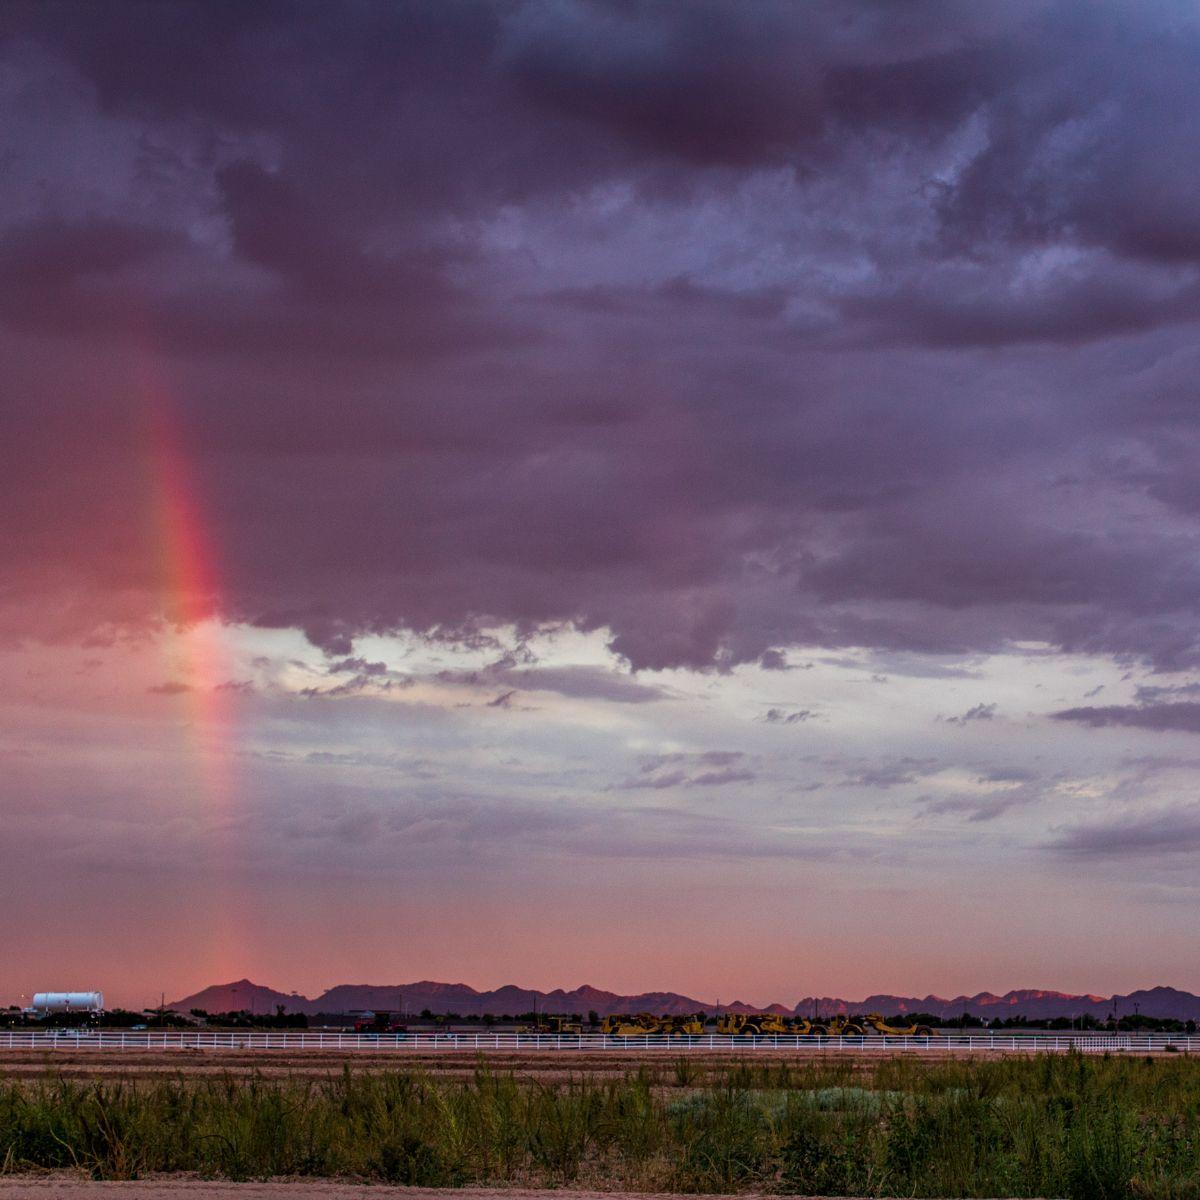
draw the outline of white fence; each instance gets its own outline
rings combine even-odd
[[[848,1037],[776,1036],[755,1037],[722,1035],[617,1037],[600,1034],[541,1034],[506,1032],[416,1032],[392,1034],[317,1031],[103,1030],[16,1030],[0,1030],[0,1050],[186,1050],[363,1051],[402,1053],[415,1050],[511,1051],[516,1050],[569,1051],[740,1051],[769,1050],[885,1051],[1114,1052],[1200,1051],[1200,1036],[1113,1034],[986,1033],[935,1035],[927,1038],[877,1035]]]

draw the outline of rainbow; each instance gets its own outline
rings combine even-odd
[[[154,578],[163,625],[161,644],[168,679],[180,685],[180,702],[185,706],[180,751],[195,804],[190,814],[197,834],[196,860],[214,883],[204,912],[208,961],[197,966],[217,977],[237,977],[246,944],[237,915],[245,910],[238,885],[237,798],[236,692],[229,685],[233,666],[224,626],[219,618],[221,592],[214,543],[204,519],[205,507],[173,395],[150,365],[150,356],[144,355],[139,388]]]

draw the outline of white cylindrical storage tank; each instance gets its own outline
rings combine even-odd
[[[34,994],[32,1006],[35,1010],[46,1013],[85,1012],[91,1013],[103,1011],[104,1006],[103,993],[96,991],[87,992],[42,992]]]

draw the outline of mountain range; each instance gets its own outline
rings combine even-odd
[[[174,1002],[168,1007],[184,1012],[196,1008],[213,1013],[246,1010],[269,1013],[281,1004],[288,1012],[337,1014],[366,1010],[448,1013],[497,1016],[531,1011],[606,1015],[618,1012],[647,1012],[672,1015],[716,1010],[716,1005],[668,991],[623,995],[585,985],[572,990],[557,989],[545,992],[509,985],[483,992],[464,984],[426,981],[395,985],[340,984],[311,999],[294,992],[283,992],[242,979],[233,983],[214,985]],[[723,1012],[773,1011],[782,1015],[799,1015],[878,1012],[887,1015],[921,1012],[951,1021],[964,1013],[983,1018],[1022,1016],[1037,1019],[1090,1014],[1102,1019],[1113,1013],[1200,1020],[1200,996],[1170,987],[1159,986],[1107,997],[1036,989],[1018,989],[999,995],[987,992],[948,998],[931,995],[916,998],[877,993],[857,1002],[835,997],[805,997],[792,1007],[774,1003],[763,1009],[737,1001],[719,1006]]]

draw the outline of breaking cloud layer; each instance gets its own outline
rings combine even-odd
[[[1078,703],[1098,684],[1131,701],[1147,687],[1188,695],[1193,681],[1053,654],[1007,655],[874,683],[870,653],[783,674],[753,663],[722,674],[663,673],[653,700],[626,694],[630,676],[603,667],[603,634],[554,633],[499,649],[432,644],[423,638],[363,638],[356,655],[324,657],[295,632],[226,628],[226,671],[203,677],[184,669],[213,626],[179,635],[172,650],[146,640],[91,651],[62,645],[0,650],[0,761],[5,777],[0,874],[12,882],[14,928],[68,931],[15,946],[15,969],[38,975],[66,956],[87,977],[112,970],[113,944],[69,919],[83,893],[108,896],[116,945],[148,988],[165,976],[235,978],[268,961],[295,973],[373,971],[395,979],[415,960],[436,977],[520,978],[548,970],[583,979],[627,971],[651,983],[665,972],[717,995],[748,979],[765,995],[798,993],[809,974],[867,984],[880,973],[926,978],[1089,976],[1113,937],[1114,908],[1131,933],[1153,919],[1157,934],[1144,968],[1160,976],[1194,941],[1191,813],[1180,801],[1194,784],[1195,756],[1149,729],[1101,731],[1021,713],[1021,702]],[[934,938],[899,938],[878,911],[941,911],[949,902],[971,915]],[[936,717],[997,703],[1008,716],[953,725]],[[626,911],[653,913],[634,944],[612,933]],[[1029,966],[1030,946],[1044,946],[1044,960]],[[808,714],[793,723],[763,714]],[[147,911],[147,887],[163,900]]]
[[[317,4],[10,3],[0,11],[0,88],[5,110],[0,188],[0,344],[8,368],[0,470],[0,634],[10,639],[111,639],[154,623],[165,611],[151,431],[159,420],[176,429],[214,569],[200,606],[261,627],[296,627],[341,659],[361,634],[408,628],[461,640],[488,626],[601,628],[632,667],[786,666],[788,645],[863,646],[888,654],[989,652],[1019,639],[1176,667],[1197,663],[1195,323],[1200,313],[1200,153],[1190,117],[1200,80],[1200,21],[1185,3],[870,4],[366,3],[348,14]],[[567,696],[617,684],[544,671],[540,685]]]

